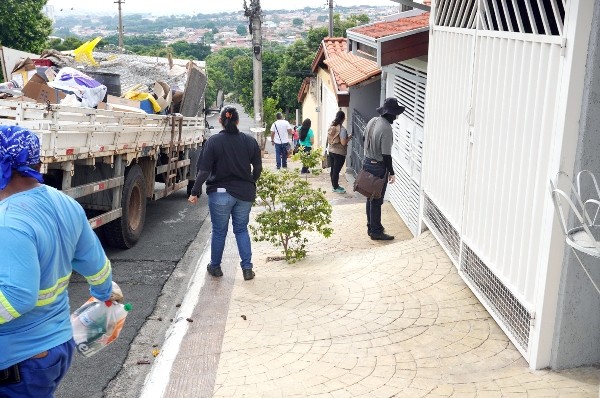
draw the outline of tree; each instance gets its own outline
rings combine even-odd
[[[185,41],[180,41],[173,43],[169,46],[173,51],[173,56],[177,58],[188,59],[201,60],[205,60],[207,56],[211,53],[210,47],[199,43],[189,43]]]
[[[304,21],[300,18],[295,18],[292,20],[292,24],[297,27],[299,27],[303,25],[304,23]]]
[[[327,238],[334,232],[330,226],[331,222],[332,207],[325,196],[324,190],[312,188],[308,182],[302,179],[297,173],[286,171],[276,173],[265,169],[257,183],[257,195],[256,204],[264,209],[256,218],[257,226],[250,225],[255,241],[266,241],[281,248],[287,262],[293,263],[305,257],[307,252],[306,247],[308,240],[303,234],[307,232],[316,232]]]
[[[0,3],[0,21],[2,21],[2,27],[0,30],[0,45],[24,51],[35,53],[40,53],[45,48],[48,37],[52,31],[52,21],[42,13],[42,7],[47,4],[47,0],[2,0]]]
[[[213,31],[207,31],[203,36],[204,42],[205,44],[209,44],[214,43],[214,33],[211,32]]]
[[[233,81],[235,88],[234,95],[234,99],[238,101],[244,108],[247,113],[253,114],[253,67],[251,57],[239,56],[233,59]]]
[[[218,90],[222,90],[226,95],[237,91],[234,81],[233,59],[239,56],[242,56],[249,59],[250,54],[248,49],[232,48],[225,48],[209,55],[206,59],[208,82],[206,97],[208,105],[215,101]]]
[[[248,32],[246,25],[241,24],[237,26],[236,31],[239,36],[246,36]]]
[[[83,44],[85,42],[74,36],[70,36],[63,40],[59,38],[50,40],[47,45],[48,48],[54,49],[58,51],[69,51],[74,50]]]
[[[298,40],[286,49],[284,57],[278,71],[277,78],[274,82],[272,90],[279,102],[279,105],[285,109],[287,114],[289,110],[297,107],[297,95],[302,83],[303,79],[311,74],[310,66],[314,57],[314,53],[310,51],[306,44],[303,40]]]
[[[345,20],[341,20],[340,14],[334,14],[333,33],[333,37],[347,37],[347,30],[357,26],[365,24],[369,22],[369,17],[365,14],[353,15]],[[327,27],[313,28],[311,27],[307,34],[307,44],[309,48],[316,52],[323,39],[329,35],[329,31]]]
[[[264,132],[266,136],[270,136],[270,131],[271,125],[275,122],[277,113],[283,111],[279,108],[277,99],[271,98],[265,98],[263,105],[263,109],[264,115],[263,119],[265,123],[265,132]]]

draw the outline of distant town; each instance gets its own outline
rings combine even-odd
[[[250,48],[251,39],[248,29],[248,20],[242,9],[237,13],[158,16],[150,14],[127,14],[124,6],[123,24],[125,36],[142,36],[147,35],[160,36],[163,44],[167,45],[180,41],[191,43],[199,43],[210,46],[213,52],[223,47],[230,47]],[[299,10],[290,10],[264,11],[263,28],[263,42],[264,46],[288,45],[306,36],[309,29],[328,26],[328,10],[324,8],[307,8]],[[56,10],[51,6],[46,6],[46,14],[54,21],[54,36],[63,38],[74,36],[84,39],[100,36],[104,37],[113,36],[118,33],[118,22],[117,11],[111,15],[94,15],[69,12],[69,10]],[[333,11],[343,20],[355,15],[367,14],[373,23],[399,11],[399,6],[370,7],[366,6],[338,7]]]

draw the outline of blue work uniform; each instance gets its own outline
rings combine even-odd
[[[66,344],[72,344],[72,331],[67,287],[73,270],[84,276],[90,286],[91,295],[101,301],[109,300],[112,288],[111,266],[98,239],[89,224],[84,210],[75,200],[48,186],[41,186],[12,195],[0,202],[0,371],[16,364],[26,364],[33,356]],[[13,389],[15,385],[0,385],[0,396],[7,392],[9,396],[28,396]],[[38,373],[21,374],[21,382],[35,386],[37,380],[22,380],[27,377],[36,378]],[[30,388],[28,394],[42,397],[49,396],[46,390],[35,391]],[[68,353],[68,366],[72,349]],[[65,366],[61,378],[69,367]]]

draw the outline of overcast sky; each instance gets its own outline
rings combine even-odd
[[[156,15],[211,13],[229,11],[243,11],[243,0],[223,0],[219,1],[203,0],[175,0],[171,1],[159,0],[124,0],[122,7],[124,12],[149,12]],[[112,13],[118,11],[114,0],[48,0],[48,5],[54,5],[56,16],[60,15],[61,10],[70,11],[72,7],[74,11]],[[327,8],[328,0],[306,0],[302,1],[262,0],[261,5],[264,10],[272,10],[285,8],[290,9],[308,7],[320,7]],[[400,4],[390,0],[335,0],[334,4],[340,6],[353,6],[365,4],[376,6],[396,6]],[[250,0],[246,1],[250,5]]]

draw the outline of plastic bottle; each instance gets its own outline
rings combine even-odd
[[[110,301],[102,302],[94,300],[90,300],[72,314],[71,318],[71,322],[73,329],[73,336],[77,349],[83,356],[88,357],[93,355],[105,347],[117,338],[123,326],[124,319],[131,308],[131,304],[124,304],[114,303]]]

